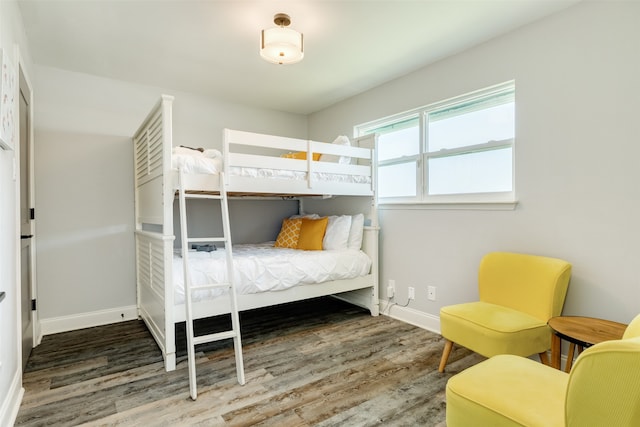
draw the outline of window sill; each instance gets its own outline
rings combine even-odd
[[[515,210],[518,203],[517,201],[501,201],[499,202],[406,202],[402,203],[394,202],[380,202],[378,205],[378,209],[387,210],[493,210],[498,211]]]

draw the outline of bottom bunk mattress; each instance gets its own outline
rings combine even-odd
[[[300,284],[318,284],[329,281],[355,278],[369,274],[373,262],[363,251],[353,249],[308,251],[274,247],[272,242],[258,244],[233,245],[234,274],[237,294],[249,294],[284,290]],[[209,252],[199,251],[190,251],[188,255],[191,281],[193,286],[215,283],[223,283],[227,281],[226,257],[224,248]],[[173,260],[173,279],[175,304],[182,304],[185,300],[183,262],[181,254],[175,252]],[[191,299],[195,302],[215,298],[226,291],[219,289],[195,290]]]

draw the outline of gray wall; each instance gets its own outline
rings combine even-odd
[[[268,242],[266,241],[275,241],[282,224],[282,219],[298,213],[298,202],[291,200],[279,200],[267,199],[263,200],[249,199],[230,199],[229,204],[230,229],[233,244]],[[191,237],[207,237],[222,236],[222,224],[220,206],[219,201],[203,200],[187,200],[187,223],[189,228],[188,233]],[[174,205],[174,233],[176,237],[174,244],[176,248],[180,247],[181,238],[178,201]]]
[[[434,329],[439,329],[438,314],[441,306],[477,299],[477,266],[484,253],[496,250],[524,252],[563,258],[573,263],[573,275],[563,313],[602,317],[626,323],[640,311],[639,237],[640,189],[639,157],[640,104],[640,2],[585,2],[309,116],[309,138],[320,139],[343,133],[351,134],[355,125],[512,79],[516,81],[516,192],[519,203],[514,211],[380,208],[381,238],[381,296],[385,296],[388,279],[396,279],[398,301],[406,302],[408,285],[416,287],[416,299],[405,311],[393,307],[390,314],[415,319]],[[437,286],[437,301],[426,300],[426,286]]]

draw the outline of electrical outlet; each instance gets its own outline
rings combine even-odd
[[[395,280],[391,279],[388,282],[387,295],[387,299],[390,299],[394,297],[395,293]]]
[[[415,298],[415,288],[413,287],[408,287],[408,299],[410,300],[414,300]]]
[[[436,299],[436,287],[434,286],[428,286],[427,289],[427,299],[433,301],[437,300]]]

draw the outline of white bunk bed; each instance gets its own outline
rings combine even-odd
[[[302,284],[282,290],[259,293],[238,294],[238,306],[240,311],[328,295],[332,295],[369,309],[372,315],[378,315],[378,226],[374,200],[375,176],[373,169],[375,136],[353,140],[351,146],[347,146],[224,129],[222,163],[226,191],[229,196],[284,196],[288,197],[319,196],[323,197],[341,195],[368,197],[370,201],[363,233],[362,250],[371,260],[371,268],[368,274],[350,279],[327,281],[320,284]],[[185,303],[176,304],[173,278],[174,236],[173,205],[178,184],[178,171],[172,168],[172,96],[163,95],[134,135],[136,243],[136,273],[138,310],[162,351],[167,371],[174,370],[176,361],[175,323],[185,321]],[[189,191],[213,193],[220,191],[220,174],[184,174]],[[202,318],[229,313],[228,298],[216,298],[196,302],[192,305],[194,318]],[[298,178],[280,179],[263,178],[259,173],[240,173],[247,170],[270,171],[285,170]],[[347,164],[336,162],[312,161],[312,153],[349,157],[357,160]],[[306,160],[279,157],[281,152],[307,152]],[[332,177],[357,177],[358,179],[332,179]]]

